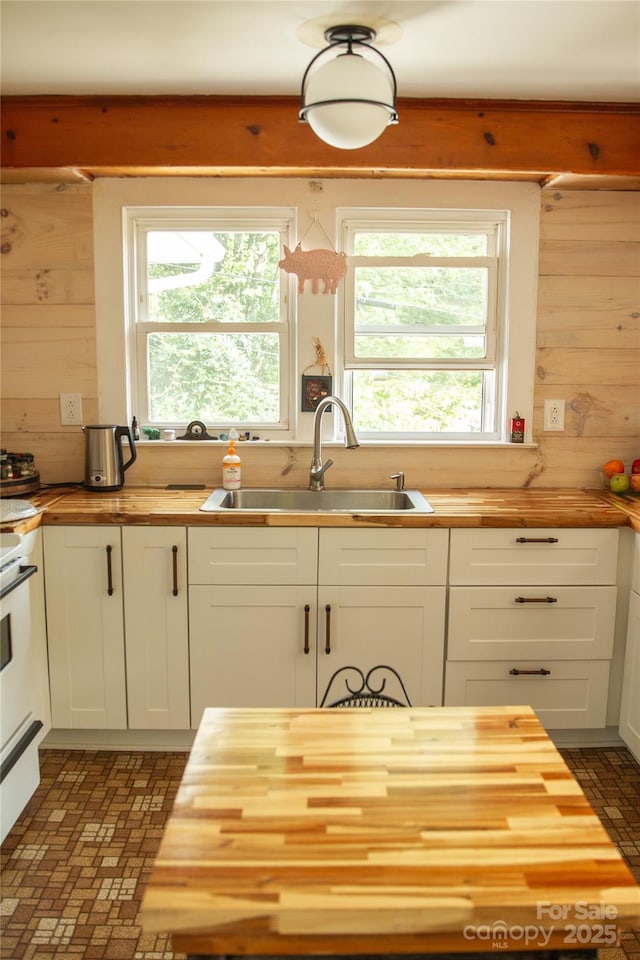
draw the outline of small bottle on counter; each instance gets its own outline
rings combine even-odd
[[[225,490],[233,490],[240,489],[241,485],[241,459],[235,450],[235,444],[238,439],[238,435],[237,430],[233,429],[229,431],[229,446],[228,451],[223,459],[222,470],[222,485]]]
[[[140,431],[138,422],[136,417],[133,415],[132,421],[131,430],[134,441],[136,440],[140,440]]]

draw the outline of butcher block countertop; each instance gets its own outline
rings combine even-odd
[[[142,902],[142,925],[147,932],[171,932],[174,950],[207,955],[418,953],[597,948],[614,945],[618,933],[640,922],[640,888],[530,706],[372,709],[206,709]]]
[[[630,525],[640,531],[640,497],[620,497],[600,490],[490,488],[472,489],[426,489],[422,491],[434,508],[434,514],[412,516],[406,511],[393,515],[314,513],[239,513],[232,510],[222,513],[201,512],[199,508],[213,488],[198,490],[169,490],[162,488],[125,486],[122,490],[110,493],[97,493],[80,488],[44,490],[30,498],[42,513],[14,528],[24,532],[40,524],[137,524],[141,525],[238,526],[429,527],[616,527]]]

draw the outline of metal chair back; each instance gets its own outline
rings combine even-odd
[[[391,666],[380,664],[369,669],[366,674],[357,666],[344,666],[335,671],[330,679],[319,707],[347,708],[360,707],[410,707],[411,703],[402,679],[396,670]],[[339,689],[331,690],[335,683],[336,688],[340,688],[340,678],[343,678],[347,693],[339,696],[334,701],[331,697],[339,693]],[[385,691],[388,680],[395,689],[395,696]]]

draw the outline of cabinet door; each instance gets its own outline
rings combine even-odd
[[[315,660],[316,590],[315,586],[191,586],[189,596],[191,695],[191,726],[197,729],[204,709],[209,706],[245,707],[313,707],[315,703]]]
[[[620,735],[636,758],[640,763],[640,594],[634,591],[630,595],[624,674],[620,720]]]
[[[387,530],[367,529],[363,530],[321,529],[319,545],[319,584],[400,586],[437,585],[446,583],[448,545],[448,530]]]
[[[318,594],[318,703],[320,703],[333,673],[344,665],[358,666],[366,675],[367,670],[379,664],[391,665],[401,677],[413,706],[442,705],[443,686],[445,587],[320,587]]]
[[[451,532],[450,580],[451,585],[542,585],[547,584],[562,585],[616,584],[618,530],[571,529],[567,528],[507,528],[494,530],[458,529]]]
[[[526,659],[539,658],[556,659],[607,659],[612,655],[616,606],[616,586],[580,587],[488,587],[450,587],[449,599],[448,640],[447,655],[449,660],[496,660],[511,657]]]
[[[44,528],[45,588],[52,715],[52,726],[60,728],[126,728],[126,705],[121,546],[121,532],[118,526],[53,526]]]
[[[180,527],[149,527],[127,526],[122,529],[128,720],[129,727],[143,729],[188,729],[190,725],[186,530]]]

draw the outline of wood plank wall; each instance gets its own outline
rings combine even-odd
[[[640,453],[640,193],[549,189],[542,192],[534,433],[538,448],[474,449],[444,448],[360,448],[357,452],[333,449],[335,485],[388,485],[389,473],[404,469],[409,485],[424,488],[482,486],[595,487],[599,482],[598,466],[615,455],[628,463]],[[59,424],[58,394],[82,391],[84,423],[98,422],[91,184],[34,183],[4,186],[0,223],[2,262],[1,447],[33,452],[45,484],[83,479],[83,437],[79,428]],[[222,451],[210,447],[159,444],[140,447],[138,459],[127,475],[128,483],[200,482],[219,485]],[[245,483],[250,486],[278,483],[304,486],[308,477],[309,448],[251,445],[242,448]],[[544,398],[566,400],[566,432],[553,434],[542,432]]]

